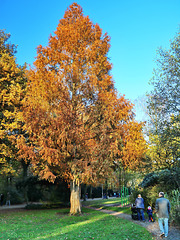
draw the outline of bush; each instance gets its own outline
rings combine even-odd
[[[180,193],[178,189],[177,190],[173,190],[169,196],[169,198],[171,205],[170,220],[174,223],[178,225],[180,225]]]
[[[156,200],[159,196],[159,192],[162,191],[162,187],[161,189],[160,185],[156,185],[154,186],[153,186],[146,188],[146,195],[148,206],[151,206],[153,210],[154,208],[155,210],[155,204]]]
[[[147,193],[147,190],[145,189],[137,189],[136,187],[132,193],[129,198],[129,200],[131,204],[135,203],[135,201],[138,196],[138,194],[142,194],[141,195],[144,200],[145,209],[146,208],[150,205]]]
[[[4,199],[4,203],[6,203],[7,194],[9,191],[10,197],[10,203],[13,204],[19,204],[23,203],[23,198],[22,194],[19,193],[16,189],[12,187],[8,187],[7,190],[7,192],[3,195],[5,195]]]
[[[161,186],[160,192],[161,191],[169,193],[174,189],[178,188],[178,180],[176,179],[179,179],[179,170],[175,169],[168,170],[170,169],[167,169],[150,173],[145,176],[142,182],[138,187],[147,188],[155,186]],[[167,181],[168,178],[168,183]]]
[[[16,184],[16,188],[23,193],[24,193],[24,190],[27,194],[27,200],[33,202],[33,201],[35,202],[39,202],[37,201],[41,200],[42,196],[42,192],[41,187],[38,181],[38,178],[35,176],[31,176],[27,178],[28,179],[17,181]]]
[[[60,202],[69,203],[70,199],[70,188],[69,190],[68,185],[66,182],[60,181],[62,182],[58,182],[52,185],[52,183],[49,187],[48,185],[44,190],[44,195],[48,201],[56,203],[56,202]]]
[[[153,210],[154,208],[155,210],[155,204],[157,197],[158,199],[158,194],[161,190],[162,191],[159,185],[155,185],[157,186],[153,186],[146,188],[142,189],[144,188],[135,189],[130,196],[129,200],[131,203],[132,204],[134,203],[138,195],[138,194],[142,194],[141,195],[144,200],[145,209],[147,209],[148,206],[151,206]]]
[[[25,187],[27,189],[27,193],[28,201],[33,202],[45,201],[54,202],[69,202],[70,196],[70,191],[67,183],[61,180],[56,180],[55,183],[51,183],[45,180],[41,180],[37,178],[39,177],[34,176],[30,176],[32,177],[28,177],[25,181],[23,180],[22,182],[22,180],[16,183],[16,186],[22,193]]]

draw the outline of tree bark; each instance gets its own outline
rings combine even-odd
[[[81,214],[81,209],[80,194],[80,185],[78,181],[78,184],[75,180],[71,182],[70,191],[71,189],[70,203],[71,205],[70,210],[70,214],[73,215],[77,214]]]
[[[30,162],[26,162],[23,160],[22,159],[21,164],[23,168],[23,180],[24,184],[27,179],[28,173],[28,169]],[[28,192],[28,187],[26,184],[23,189],[23,193],[25,202],[28,203],[28,197],[27,190]]]
[[[87,187],[87,183],[86,185],[85,183],[84,188],[83,200],[86,201],[86,197]]]

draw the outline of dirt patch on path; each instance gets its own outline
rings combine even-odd
[[[108,210],[96,208],[90,207],[86,207],[89,208],[103,212],[118,217],[131,221],[136,224],[140,225],[148,230],[152,235],[154,240],[162,240],[162,237],[159,237],[160,232],[158,222],[150,222],[146,221],[144,222],[140,221],[136,221],[132,220],[132,219],[131,215],[118,212],[116,212]],[[169,233],[168,238],[164,238],[164,239],[171,240],[180,240],[180,229],[173,226],[170,226],[169,229]]]

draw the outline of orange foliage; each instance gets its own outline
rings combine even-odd
[[[23,115],[25,123],[24,129],[28,131],[29,136],[28,143],[23,137],[19,139],[19,143],[20,153],[23,158],[31,158],[31,162],[35,172],[44,178],[54,181],[57,175],[69,180],[79,180],[85,182],[95,182],[103,179],[111,173],[114,161],[121,161],[129,167],[137,164],[144,153],[144,140],[142,137],[141,126],[133,120],[132,105],[122,97],[118,97],[111,76],[109,72],[112,67],[107,57],[110,46],[110,37],[106,34],[102,35],[102,31],[97,23],[95,26],[90,20],[88,16],[83,15],[81,7],[74,2],[65,13],[64,18],[60,20],[54,35],[49,37],[49,43],[47,47],[38,46],[37,51],[37,58],[34,63],[34,67],[27,72],[28,78],[28,88],[26,97],[24,101],[24,106]]]

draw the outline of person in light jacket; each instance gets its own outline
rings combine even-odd
[[[143,221],[145,221],[144,212],[144,200],[141,196],[141,194],[138,194],[138,196],[135,201],[136,208],[137,210],[138,220],[141,220],[141,216]]]
[[[168,222],[170,210],[170,203],[168,199],[164,198],[164,192],[160,192],[159,194],[159,198],[156,201],[155,207],[157,218],[158,216],[158,220],[160,231],[160,236],[166,235],[164,236],[167,237],[168,235]],[[163,225],[164,223],[164,227]]]

